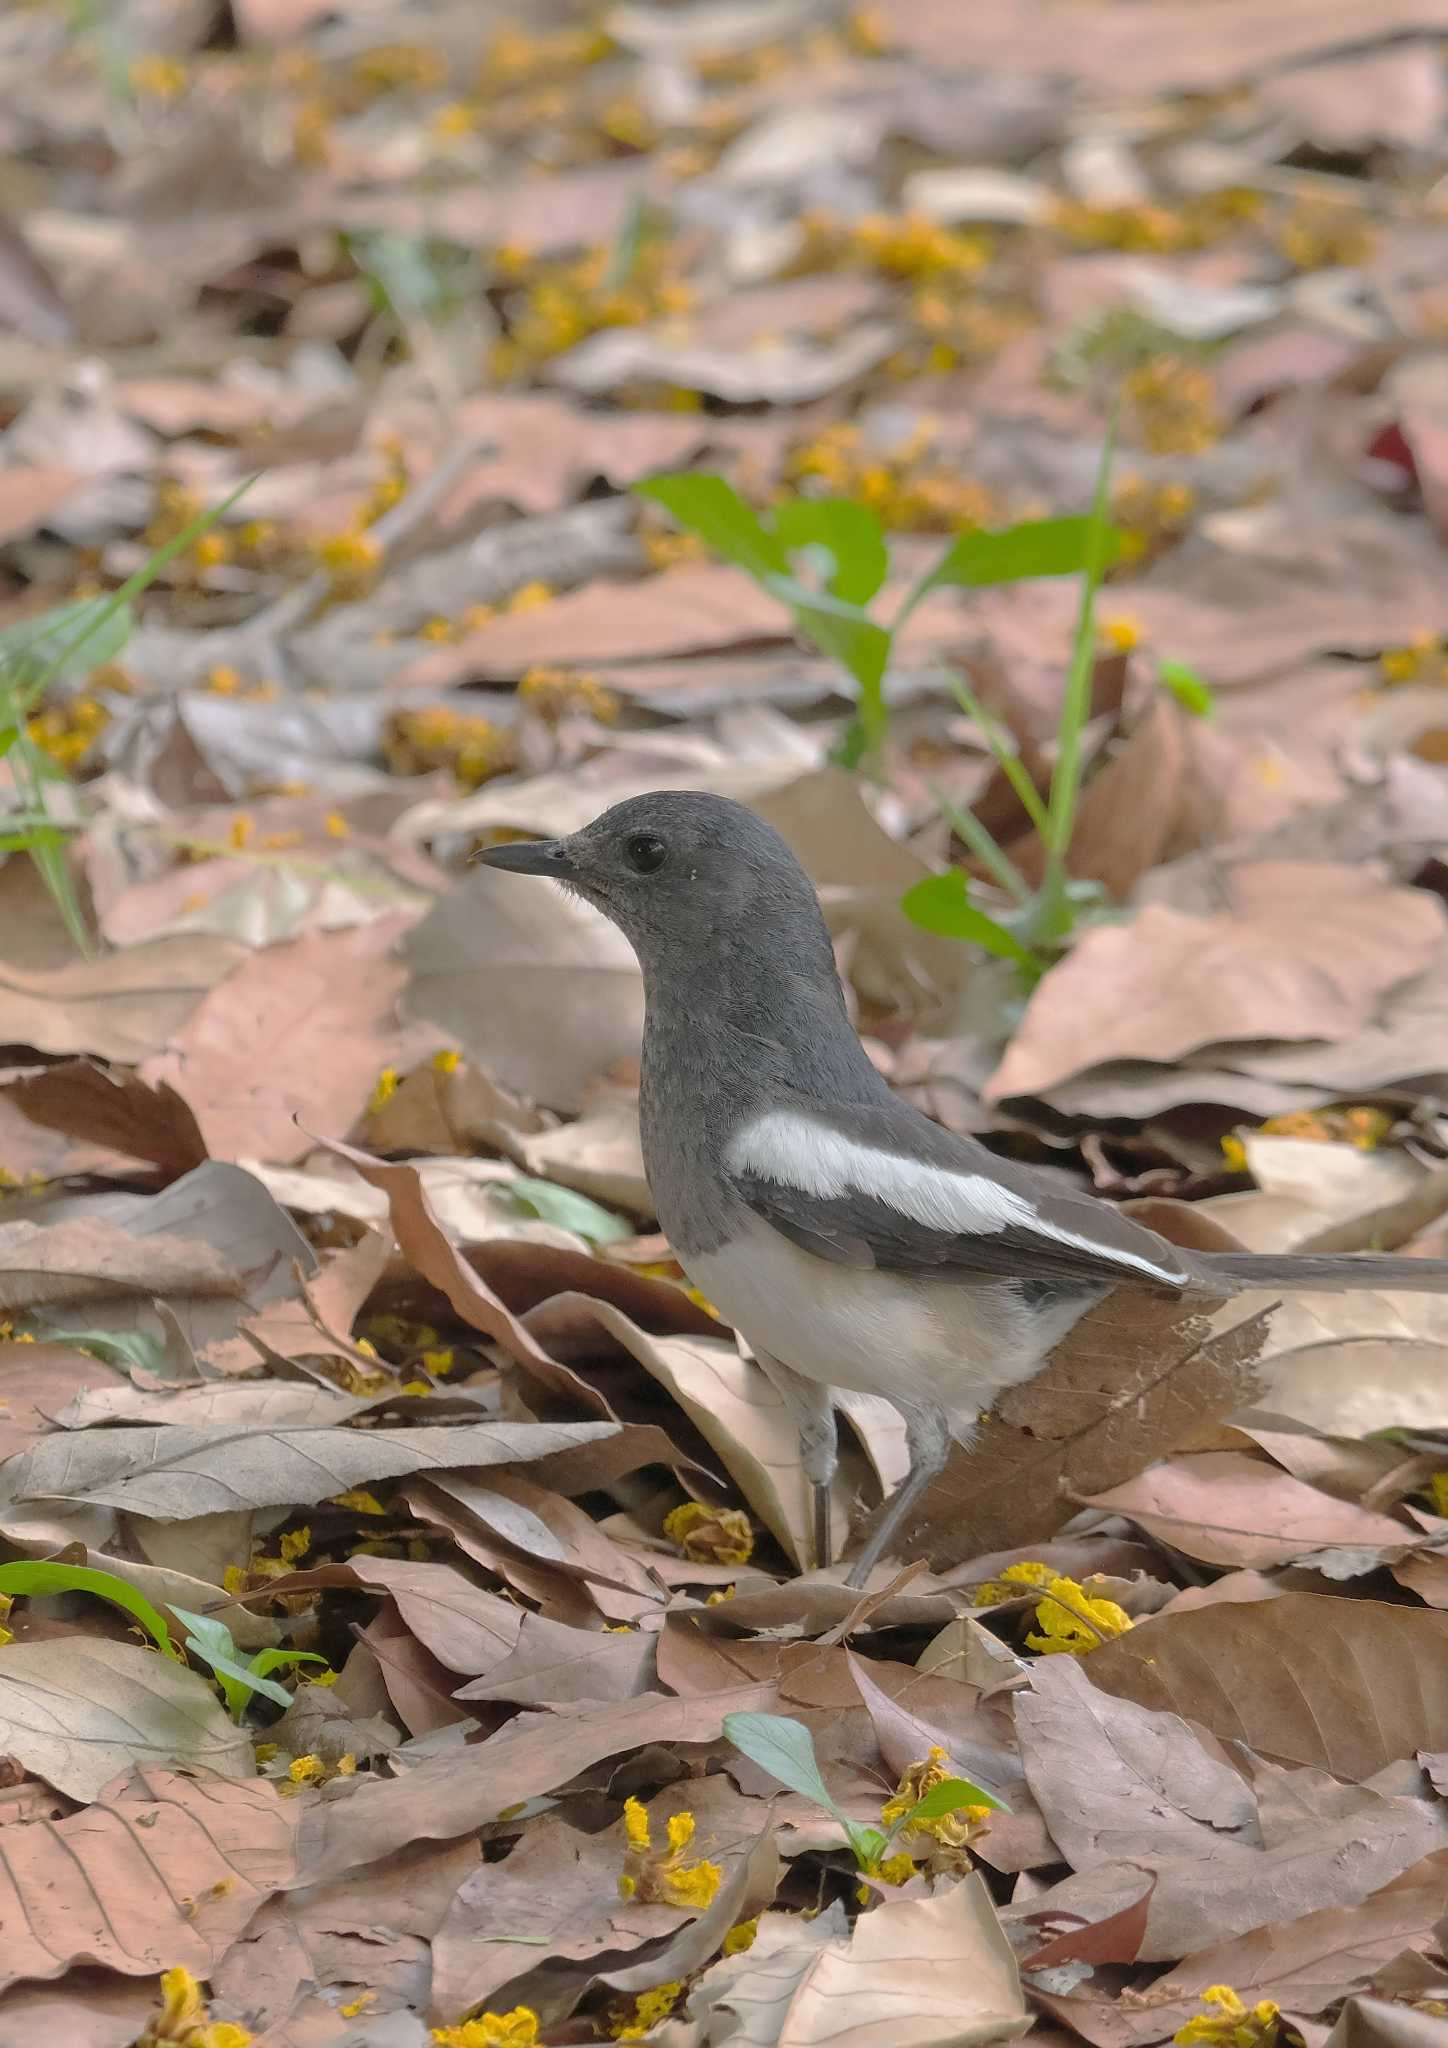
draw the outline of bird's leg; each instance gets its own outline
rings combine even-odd
[[[935,1407],[900,1407],[906,1422],[910,1465],[906,1477],[891,1498],[865,1548],[848,1573],[846,1584],[856,1590],[864,1587],[873,1568],[885,1552],[895,1534],[948,1460],[952,1438],[945,1412]]]
[[[799,1375],[768,1353],[756,1351],[756,1360],[781,1397],[798,1430],[802,1468],[812,1491],[812,1544],[814,1568],[823,1570],[832,1562],[831,1489],[838,1463],[837,1428],[830,1388],[823,1383]]]

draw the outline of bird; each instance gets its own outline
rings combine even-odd
[[[1448,1261],[1359,1254],[1280,1255],[1186,1251],[1101,1200],[945,1129],[891,1091],[852,1025],[821,905],[809,877],[782,836],[747,806],[709,793],[661,789],[624,800],[565,838],[505,842],[473,855],[491,869],[549,877],[605,914],[628,939],[641,965],[645,1004],[640,1095],[642,1156],[658,1220],[687,1276],[743,1338],[791,1413],[812,1498],[815,1565],[832,1561],[828,1494],[838,1459],[834,1388],[883,1396],[904,1419],[909,1467],[845,1580],[862,1588],[950,1454],[1003,1392],[1033,1377],[1083,1314],[1119,1288],[1220,1298],[1255,1289],[1448,1288]]]

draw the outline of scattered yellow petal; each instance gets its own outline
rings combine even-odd
[[[322,1759],[314,1753],[308,1753],[293,1759],[288,1768],[288,1776],[293,1783],[300,1785],[314,1782],[324,1777],[326,1772],[326,1767]]]
[[[434,1055],[431,1063],[434,1070],[446,1074],[457,1071],[461,1063],[461,1056],[458,1051],[451,1049],[443,1049]]]
[[[330,1504],[362,1515],[384,1516],[388,1511],[373,1493],[365,1489],[357,1488],[347,1490],[331,1498]]]
[[[1115,1601],[1090,1597],[1081,1584],[1066,1577],[1052,1577],[1043,1599],[1036,1606],[1036,1620],[1041,1633],[1026,1635],[1027,1645],[1042,1654],[1066,1653],[1084,1655],[1099,1647],[1102,1642],[1127,1633],[1134,1622]]]
[[[1179,2048],[1196,2048],[1196,2044],[1208,2044],[1208,2048],[1274,2048],[1280,2037],[1281,2026],[1278,2006],[1270,2001],[1260,2001],[1249,2010],[1231,1986],[1217,1985],[1206,1988],[1200,1995],[1204,2003],[1218,2008],[1216,2014],[1202,2014],[1186,2022],[1172,2037]]]
[[[636,1995],[631,2012],[628,2008],[610,2015],[610,2031],[614,2039],[622,2041],[640,2041],[646,2039],[656,2025],[672,2012],[684,1988],[682,1981],[669,1981]]]
[[[747,1563],[753,1553],[753,1531],[748,1516],[739,1510],[713,1508],[699,1502],[687,1502],[669,1513],[664,1520],[664,1533],[691,1561],[738,1565]]]
[[[457,2026],[432,2029],[432,2038],[439,2048],[536,2048],[539,2024],[537,2015],[532,2009],[519,2005],[507,2014],[484,2013]]]
[[[618,1881],[619,1896],[645,1903],[661,1903],[703,1911],[713,1899],[722,1878],[722,1868],[709,1860],[690,1865],[682,1860],[695,1831],[695,1817],[687,1811],[672,1815],[667,1824],[667,1850],[653,1850],[648,1813],[639,1800],[631,1797],[624,1804],[624,1824],[626,1839],[624,1868]]]
[[[732,1956],[746,1951],[753,1946],[758,1930],[758,1916],[737,1924],[726,1936],[722,1945],[722,1955]]]

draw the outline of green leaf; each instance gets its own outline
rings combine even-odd
[[[839,662],[856,681],[860,690],[860,720],[867,747],[877,746],[883,739],[887,720],[882,689],[893,636],[858,608],[830,598],[826,593],[810,592],[791,576],[768,574],[760,578],[763,587],[790,607],[799,630],[826,654]]]
[[[1158,679],[1187,711],[1196,717],[1211,718],[1216,713],[1215,697],[1210,685],[1187,665],[1170,659],[1160,658],[1157,665]]]
[[[927,877],[907,890],[901,900],[902,911],[919,927],[934,934],[977,944],[995,956],[1034,968],[1038,964],[1012,933],[969,900],[968,878],[957,869],[943,874]]]
[[[937,563],[911,590],[895,622],[896,631],[928,593],[945,585],[983,587],[1017,580],[1075,574],[1086,568],[1093,542],[1095,513],[1090,517],[1065,517],[1021,523],[1000,531],[971,530],[956,536]],[[1112,560],[1120,544],[1120,535],[1109,527],[1101,544],[1109,549],[1103,559]]]
[[[634,1225],[582,1194],[548,1181],[520,1175],[500,1191],[515,1201],[520,1210],[598,1243],[616,1242],[634,1235]]]
[[[258,1692],[285,1708],[292,1704],[292,1696],[284,1687],[241,1664],[229,1627],[217,1618],[197,1613],[172,1604],[171,1611],[187,1630],[186,1648],[211,1669],[221,1687],[229,1713],[238,1724],[252,1696]]]
[[[104,1599],[129,1613],[150,1636],[163,1655],[172,1661],[181,1662],[161,1612],[127,1580],[99,1569],[41,1561],[20,1561],[0,1566],[0,1594],[33,1597],[75,1591]]]
[[[931,1788],[905,1817],[904,1825],[941,1818],[966,1806],[984,1806],[996,1811],[1009,1812],[1010,1808],[998,1798],[967,1780],[951,1778]]]
[[[0,671],[15,665],[19,670],[52,662],[50,680],[65,680],[116,658],[126,646],[135,621],[129,603],[114,607],[108,597],[97,597],[64,604],[0,630]]]
[[[874,1827],[858,1824],[840,1815],[842,1824],[858,1867],[864,1872],[871,1863],[877,1861],[888,1847],[890,1838]]]
[[[812,1733],[806,1726],[793,1718],[761,1713],[733,1713],[723,1717],[723,1733],[735,1748],[781,1783],[806,1798],[843,1823],[844,1817],[824,1784],[815,1755]]]
[[[812,545],[826,548],[834,564],[828,592],[837,599],[850,604],[866,606],[882,587],[889,569],[889,549],[880,523],[866,505],[844,498],[812,499],[793,497],[776,506],[772,514],[773,529],[785,547],[793,553]]]
[[[258,1676],[264,1676],[272,1670],[305,1663],[327,1666],[327,1659],[319,1653],[310,1653],[278,1647],[266,1647],[255,1654],[245,1668]]]
[[[45,1331],[44,1341],[53,1344],[64,1344],[92,1355],[103,1361],[156,1374],[165,1370],[165,1347],[162,1339],[145,1332],[120,1332],[57,1329]]]
[[[752,509],[721,476],[706,473],[682,472],[645,479],[631,486],[634,493],[662,505],[680,525],[695,533],[724,558],[745,569],[762,582],[770,574],[788,575],[789,561],[783,544],[764,527]]]

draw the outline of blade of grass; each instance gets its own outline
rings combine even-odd
[[[1081,781],[1081,739],[1090,714],[1091,687],[1095,662],[1095,603],[1109,555],[1109,486],[1120,405],[1114,407],[1106,429],[1087,526],[1085,567],[1072,651],[1057,734],[1057,756],[1052,775],[1045,842],[1047,859],[1040,895],[1040,915],[1035,936],[1063,936],[1070,926],[1070,911],[1066,896],[1066,856],[1073,832]]]
[[[1044,837],[1048,828],[1048,811],[1021,759],[1014,738],[959,677],[951,676],[950,685],[959,705],[980,729],[993,755],[1039,833]]]
[[[940,788],[927,782],[931,797],[958,837],[989,871],[998,885],[1021,905],[1029,903],[1032,893],[1029,884],[984,824],[970,812],[957,806]]]
[[[144,591],[174,558],[195,543],[236,503],[256,479],[252,476],[244,479],[226,498],[196,516],[171,539],[158,548],[137,571],[103,601],[98,601],[96,613],[84,623],[77,635],[55,654],[36,677],[15,693],[17,708],[27,710],[40,698],[52,680],[116,613]]]

